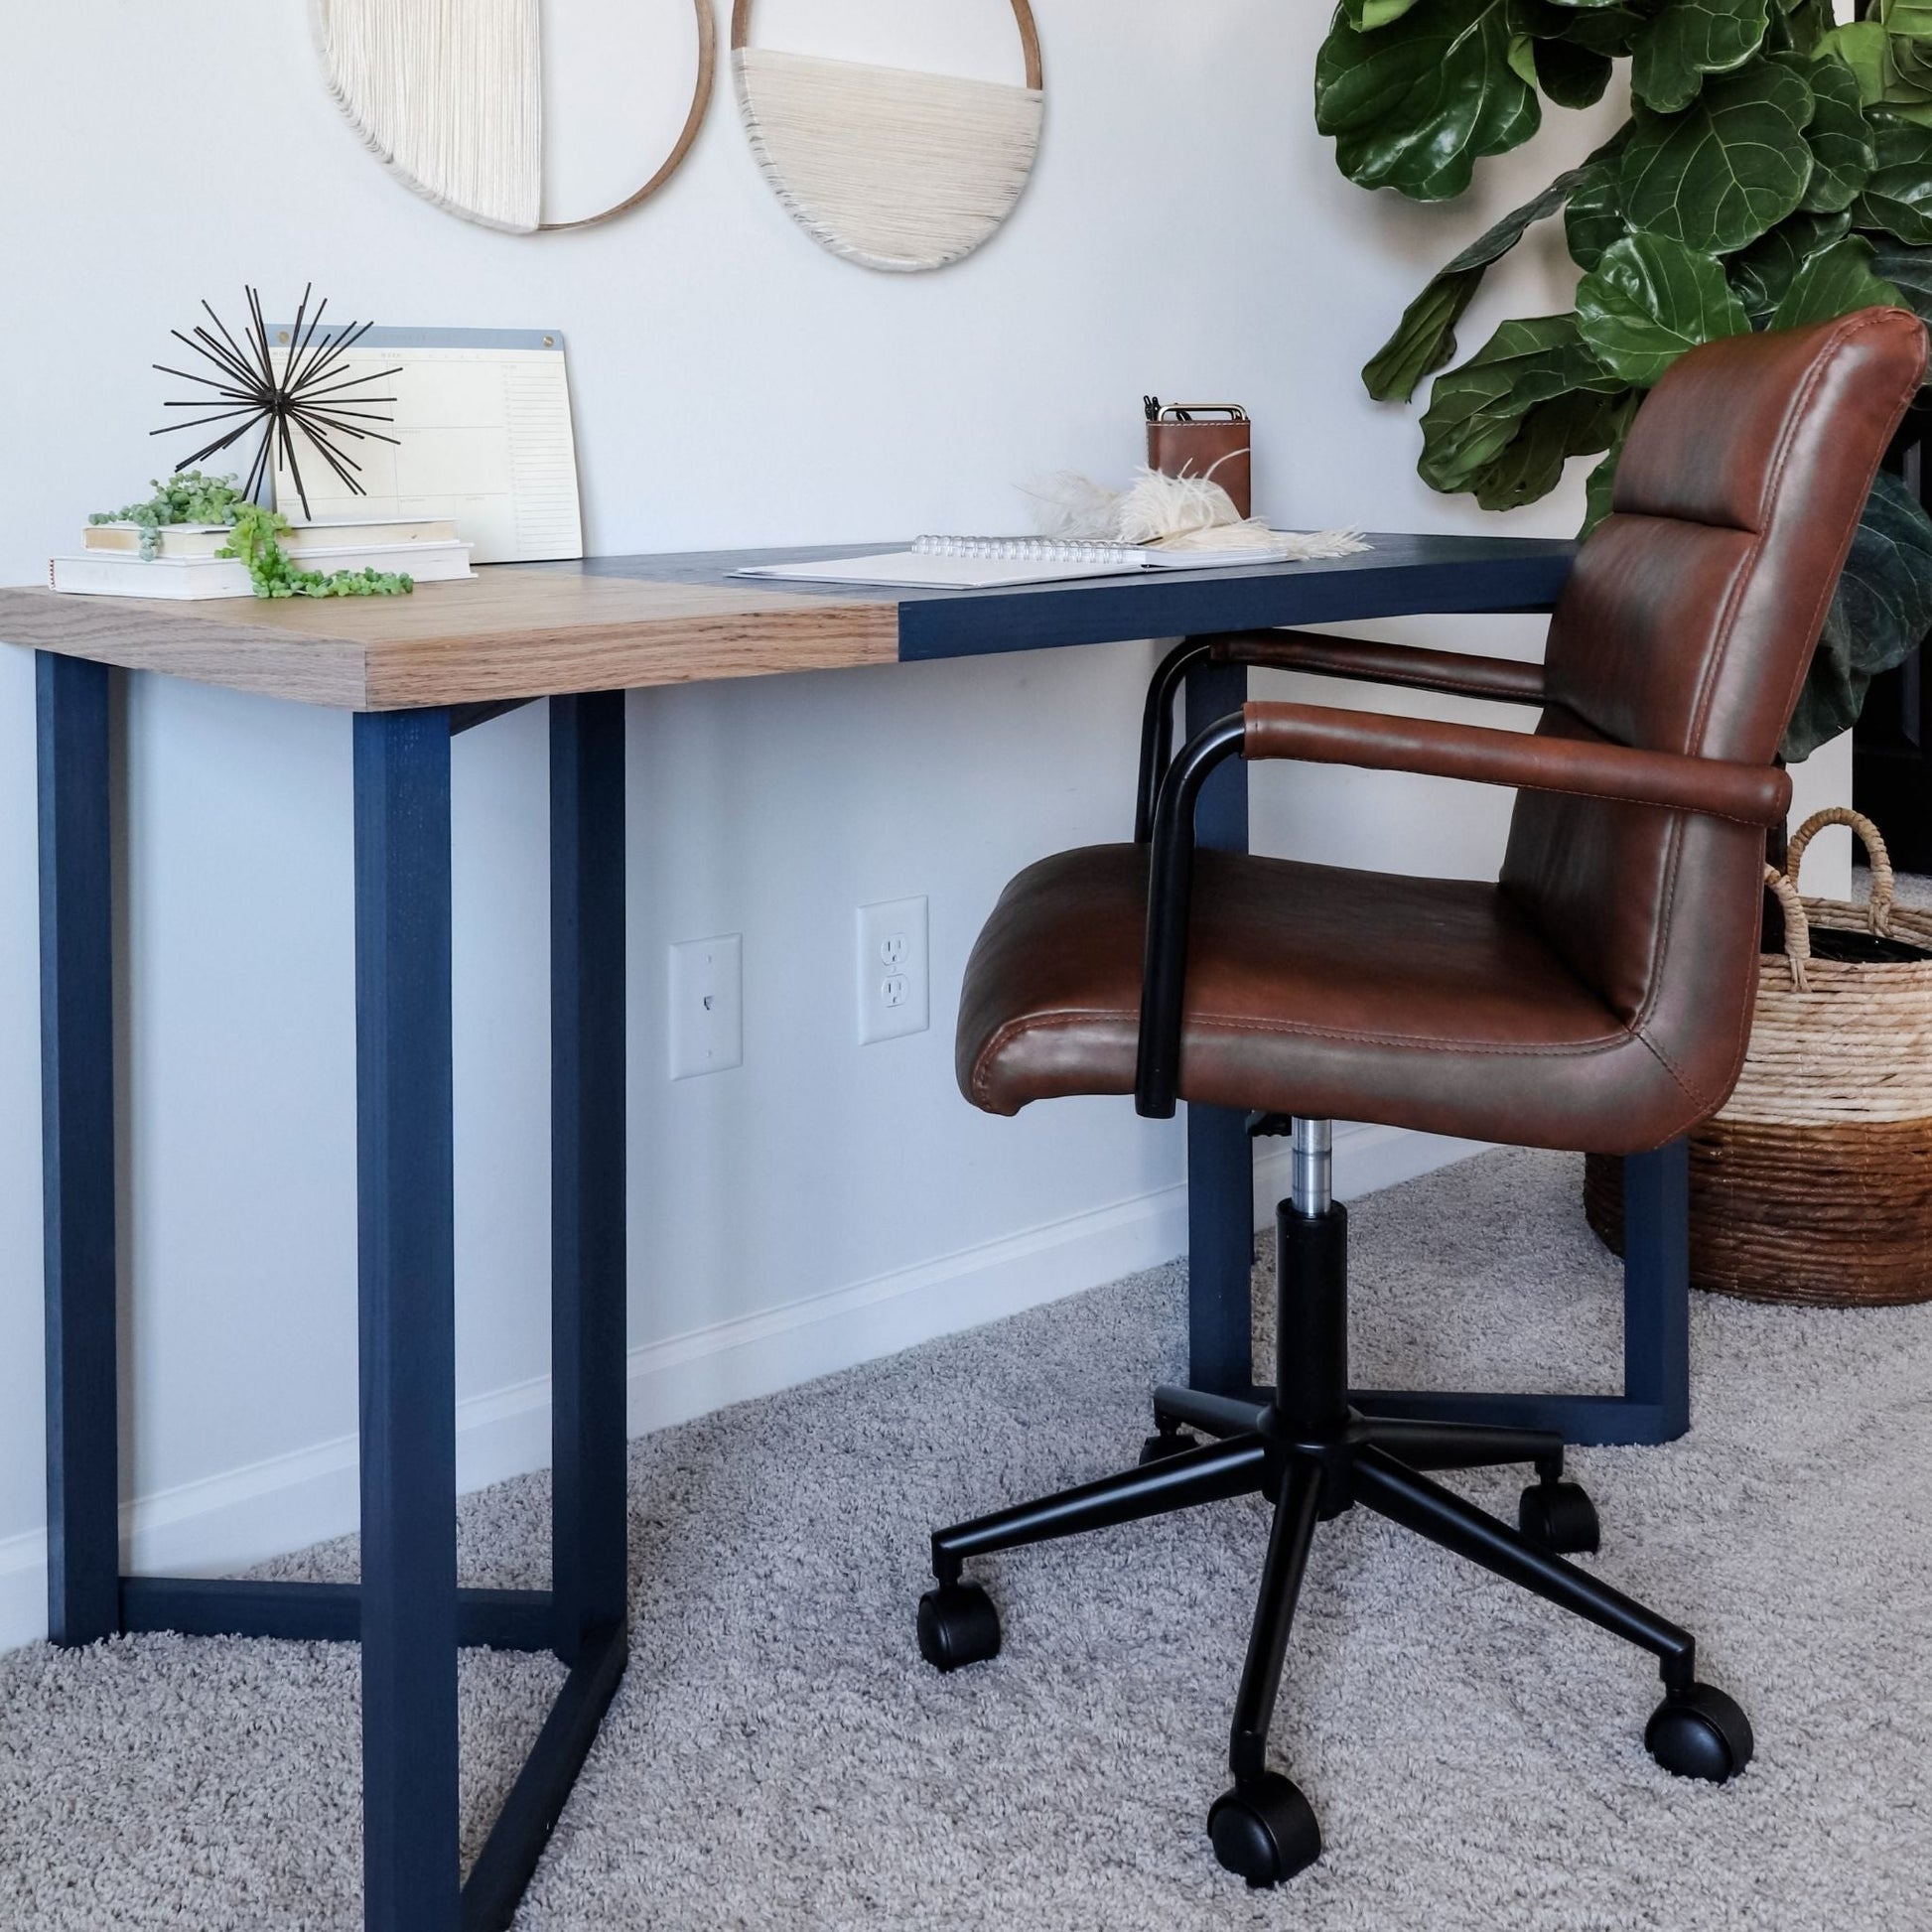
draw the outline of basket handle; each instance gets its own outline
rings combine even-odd
[[[1767,863],[1764,868],[1764,885],[1777,898],[1783,914],[1785,937],[1785,955],[1793,990],[1801,995],[1809,992],[1808,967],[1812,955],[1809,922],[1796,885],[1788,875]]]
[[[1889,937],[1895,879],[1885,842],[1873,821],[1850,807],[1834,806],[1813,814],[1789,839],[1785,871],[1795,889],[1804,856],[1816,833],[1831,825],[1848,825],[1866,851],[1871,878],[1866,913],[1869,930],[1878,937]]]

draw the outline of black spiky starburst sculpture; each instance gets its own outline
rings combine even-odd
[[[267,476],[277,445],[301,500],[305,518],[312,515],[296,452],[298,430],[354,495],[368,494],[359,478],[361,465],[335,438],[399,442],[368,425],[394,421],[370,405],[395,402],[395,396],[366,394],[365,386],[401,372],[394,368],[366,375],[344,375],[346,353],[374,325],[349,323],[331,332],[323,327],[326,299],[308,316],[312,283],[300,303],[279,372],[256,288],[245,287],[249,318],[239,343],[205,300],[202,305],[214,330],[196,324],[192,337],[176,330],[169,333],[217,370],[215,377],[155,364],[157,370],[213,390],[216,394],[167,402],[168,409],[207,409],[217,399],[224,405],[191,421],[173,421],[150,433],[160,435],[226,422],[230,424],[217,438],[176,466],[177,473],[197,466],[260,428],[263,433],[245,482],[244,494],[254,499]]]

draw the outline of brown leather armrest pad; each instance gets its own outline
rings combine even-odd
[[[1215,641],[1211,654],[1220,661],[1288,669],[1509,702],[1541,703],[1546,700],[1544,670],[1539,664],[1288,629],[1229,634]]]
[[[1296,704],[1251,702],[1244,709],[1244,759],[1283,759],[1411,772],[1685,810],[1768,827],[1782,823],[1789,806],[1792,781],[1783,769],[1625,747],[1608,741],[1572,739]]]

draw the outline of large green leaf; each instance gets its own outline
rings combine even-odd
[[[1636,408],[1637,399],[1633,398],[1632,403],[1624,411],[1615,434],[1600,462],[1593,467],[1587,482],[1585,521],[1579,533],[1580,539],[1587,537],[1611,510],[1616,471]]]
[[[1469,187],[1475,159],[1517,147],[1532,136],[1540,123],[1539,97],[1510,67],[1506,0],[1421,0],[1403,16],[1371,33],[1357,32],[1340,13],[1316,58],[1316,127],[1335,139],[1337,164],[1346,177],[1367,188],[1390,187],[1422,202],[1452,198]]]
[[[1532,73],[1547,98],[1568,109],[1582,109],[1594,105],[1605,92],[1613,70],[1611,57],[1578,45],[1566,39],[1531,40]]]
[[[1706,74],[1732,71],[1760,49],[1767,30],[1769,0],[1669,0],[1642,28],[1633,47],[1632,87],[1638,99],[1659,112],[1674,112],[1688,105],[1700,93]]]
[[[1572,193],[1565,209],[1566,240],[1571,257],[1585,271],[1594,268],[1605,249],[1629,230],[1621,210],[1619,170],[1612,165],[1597,169]]]
[[[1440,270],[1406,310],[1395,333],[1363,369],[1364,386],[1375,400],[1409,400],[1422,377],[1447,364],[1456,352],[1454,329],[1483,279],[1487,267],[1513,248],[1532,224],[1555,213],[1582,185],[1614,176],[1612,162],[1593,156],[1583,165],[1558,177],[1541,195],[1506,215]]]
[[[1456,351],[1455,328],[1483,279],[1483,269],[1440,272],[1407,307],[1394,334],[1360,371],[1367,393],[1376,401],[1410,401],[1422,378],[1451,361]]]
[[[1886,108],[1868,112],[1874,134],[1875,161],[1872,172],[1853,207],[1854,225],[1862,229],[1885,231],[1914,246],[1932,245],[1932,130],[1920,127]]]
[[[1466,486],[1483,509],[1505,511],[1542,498],[1561,482],[1569,458],[1601,453],[1619,439],[1623,421],[1634,400],[1631,395],[1573,391],[1537,405],[1526,413],[1516,434],[1496,457],[1472,476]]]
[[[1479,475],[1502,455],[1534,408],[1576,391],[1615,392],[1626,386],[1598,364],[1583,341],[1573,314],[1507,321],[1468,362],[1438,377],[1423,422],[1424,450],[1418,469],[1430,486],[1450,493],[1473,487]]]
[[[1918,40],[1932,39],[1932,0],[1882,0],[1877,11],[1887,31],[1896,36]]]
[[[1833,0],[1774,0],[1770,13],[1770,24],[1765,46],[1772,51],[1795,51],[1809,57],[1816,55],[1822,42],[1835,28]]]
[[[1539,39],[1561,39],[1615,60],[1629,57],[1658,0],[1599,0],[1599,4],[1578,6],[1571,0],[1518,0],[1524,12],[1519,18],[1519,29]]]
[[[1603,0],[1602,6],[1569,6],[1566,0],[1509,0],[1509,23],[1512,31],[1531,41],[1555,42],[1611,60],[1626,60],[1648,20],[1645,10],[1655,11],[1659,0],[1639,0],[1635,7],[1626,0]]]
[[[1876,161],[1874,134],[1863,112],[1857,77],[1841,60],[1830,58],[1801,66],[1814,94],[1814,114],[1805,134],[1815,162],[1802,207],[1813,212],[1834,212],[1850,207],[1870,177]],[[1798,56],[1783,56],[1785,60],[1798,61]]]
[[[1666,235],[1702,252],[1725,254],[1746,245],[1796,209],[1808,189],[1813,163],[1802,134],[1813,113],[1813,91],[1802,76],[1783,65],[1765,60],[1730,74],[1710,76],[1696,100],[1679,114],[1663,115],[1638,105],[1621,166],[1621,203],[1632,227]]]
[[[1900,4],[1879,7],[1875,17],[1838,26],[1822,37],[1821,47],[1846,62],[1858,78],[1862,99],[1867,106],[1882,105],[1906,120],[1932,126],[1932,10],[1921,4]]]
[[[1342,8],[1351,26],[1360,31],[1370,31],[1392,23],[1407,13],[1417,4],[1417,0],[1342,0]]]
[[[1878,477],[1852,545],[1805,687],[1781,751],[1788,761],[1797,761],[1856,723],[1871,678],[1903,662],[1932,628],[1932,522],[1901,480],[1885,472]]]
[[[1801,266],[1775,310],[1769,326],[1774,329],[1799,328],[1876,306],[1907,307],[1898,290],[1872,273],[1873,249],[1863,236],[1849,235],[1811,257]]]
[[[1850,214],[1842,212],[1830,216],[1800,211],[1727,261],[1727,273],[1755,328],[1764,329],[1804,262],[1850,231]]]
[[[1923,320],[1932,321],[1932,249],[1915,248],[1881,234],[1874,239],[1872,271],[1897,290],[1903,305],[1913,310]]]
[[[1686,349],[1725,337],[1748,332],[1749,320],[1716,256],[1695,251],[1663,235],[1636,233],[1615,243],[1578,287],[1577,306],[1581,335],[1598,362],[1633,386],[1650,387]]]
[[[1886,31],[1877,21],[1866,20],[1842,25],[1827,35],[1821,44],[1820,51],[1843,62],[1854,74],[1860,87],[1862,102],[1875,104],[1883,100],[1889,60]]]

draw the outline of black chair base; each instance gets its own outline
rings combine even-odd
[[[1658,1657],[1666,1696],[1650,1720],[1644,1740],[1659,1764],[1679,1775],[1724,1782],[1746,1765],[1754,1748],[1749,1723],[1734,1701],[1697,1680],[1692,1635],[1565,1559],[1598,1547],[1597,1515],[1583,1488],[1563,1478],[1564,1441],[1550,1432],[1379,1417],[1350,1406],[1347,1397],[1345,1209],[1305,1214],[1285,1202],[1279,1212],[1279,1385],[1266,1402],[1165,1387],[1155,1394],[1156,1429],[1134,1469],[940,1531],[931,1539],[936,1587],[920,1600],[919,1645],[927,1661],[945,1672],[992,1658],[1000,1648],[999,1614],[985,1590],[962,1577],[966,1559],[1259,1492],[1274,1505],[1273,1527],[1232,1724],[1230,1762],[1234,1782],[1209,1811],[1208,1830],[1219,1862],[1259,1888],[1292,1876],[1320,1855],[1319,1828],[1304,1794],[1265,1761],[1268,1736],[1305,1568],[1317,1524],[1360,1504]],[[1535,1469],[1513,1528],[1431,1480],[1425,1471],[1520,1463]]]

